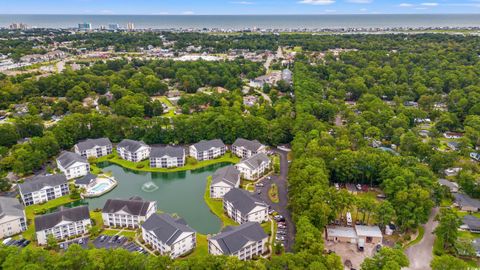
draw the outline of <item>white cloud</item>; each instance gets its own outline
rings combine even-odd
[[[233,2],[229,2],[233,4],[246,5],[251,5],[255,3],[248,1],[231,1]]]
[[[196,14],[192,11],[186,11],[182,12],[182,15],[192,15]]]
[[[427,6],[432,7],[437,6],[440,4],[433,2],[427,2],[419,4],[422,6]]]
[[[413,5],[414,4],[406,3],[402,3],[398,5],[400,6],[398,7],[412,7]]]
[[[350,3],[363,4],[368,4],[373,2],[373,0],[348,0],[346,1]]]
[[[303,1],[299,1],[299,3],[303,4],[318,5],[327,5],[334,4],[335,2],[335,0],[301,0]]]

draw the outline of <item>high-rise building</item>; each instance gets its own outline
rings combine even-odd
[[[9,25],[9,28],[13,30],[24,30],[28,29],[28,26],[26,24],[22,23],[13,23]]]
[[[85,23],[79,23],[78,25],[79,31],[90,31],[92,30],[92,26],[91,23],[83,22]]]
[[[119,28],[119,24],[111,23],[113,24],[109,24],[108,27],[108,29],[112,31],[116,31],[119,30],[120,26]]]
[[[135,26],[133,22],[128,22],[127,25],[127,30],[130,31],[134,31],[135,30]]]

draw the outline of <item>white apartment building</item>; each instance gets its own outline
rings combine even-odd
[[[109,199],[106,201],[102,211],[102,215],[103,221],[105,226],[116,227],[139,228],[141,223],[146,221],[149,217],[157,211],[157,205],[155,201],[145,201],[139,197],[133,197],[127,200],[115,199]]]
[[[26,180],[24,183],[18,185],[21,198],[25,206],[42,203],[70,194],[67,178],[62,174],[53,174],[55,175],[40,176],[36,176]]]
[[[233,166],[227,166],[217,170],[212,177],[212,180],[210,186],[210,197],[217,199],[223,198],[223,196],[233,188],[238,188],[240,184],[240,172]]]
[[[84,157],[72,152],[63,151],[60,155],[56,160],[58,169],[60,169],[65,175],[67,179],[72,179],[87,175],[90,171],[90,165],[86,157]]]
[[[240,171],[242,177],[248,180],[256,180],[266,173],[270,169],[271,165],[271,161],[269,157],[264,153],[259,153],[254,155],[247,159],[243,160],[239,163],[234,166]]]
[[[254,155],[260,153],[265,153],[266,151],[266,147],[262,144],[256,140],[251,141],[242,138],[238,138],[232,145],[232,153],[233,153],[239,157],[244,158],[249,158]]]
[[[181,167],[185,165],[186,158],[185,149],[182,147],[166,146],[164,147],[152,147],[150,154],[150,167],[155,168],[168,168]]]
[[[112,154],[112,144],[108,138],[100,138],[96,139],[89,139],[82,141],[78,143],[74,146],[75,153],[87,158],[93,157],[96,158]]]
[[[189,151],[190,156],[198,160],[199,161],[215,159],[216,158],[224,155],[226,151],[226,147],[224,143],[219,139],[214,139],[216,140],[211,140],[207,141],[203,140],[195,144],[190,146]]]
[[[88,206],[79,206],[81,207],[69,208],[62,207],[56,212],[35,217],[34,224],[35,222],[36,237],[39,245],[45,245],[49,235],[52,235],[58,240],[66,239],[70,237],[83,235],[88,232],[88,228],[92,225],[91,222]]]
[[[127,139],[123,139],[117,146],[117,152],[120,157],[125,160],[135,162],[139,162],[148,158],[149,158],[150,152],[150,147],[144,143],[140,141],[136,141]]]
[[[152,248],[160,253],[160,254],[174,258],[184,255],[192,251],[196,246],[196,232],[188,226],[183,219],[175,219],[168,214],[153,214],[141,225],[142,229],[142,236],[145,242],[152,246]]]
[[[248,191],[242,189],[234,188],[225,195],[223,199],[223,204],[224,212],[232,219],[238,223],[241,224],[248,222],[255,222],[262,223],[268,220],[268,205],[264,202],[251,195]]]
[[[23,205],[19,203],[18,199],[14,198],[6,197],[0,197],[0,239],[9,237],[13,235],[21,233],[27,229],[27,221]]]
[[[254,256],[260,256],[267,251],[268,236],[258,222],[247,222],[235,227],[231,226],[226,227],[222,232],[208,239],[208,249],[210,254],[215,255],[226,255],[235,256],[241,260],[246,260],[250,259]]]

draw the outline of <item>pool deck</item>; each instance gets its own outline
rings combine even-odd
[[[98,179],[102,179],[100,178],[106,179],[114,184],[109,187],[109,188],[102,191],[94,194],[86,192],[81,194],[82,198],[94,198],[99,197],[109,192],[115,188],[118,184],[116,180],[112,177],[102,176],[97,178]]]

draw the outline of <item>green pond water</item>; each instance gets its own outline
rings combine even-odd
[[[90,210],[103,207],[106,200],[116,198],[127,199],[133,196],[139,196],[146,200],[153,200],[157,201],[157,206],[160,211],[172,214],[176,214],[185,219],[189,226],[203,234],[210,234],[219,232],[221,225],[220,219],[210,211],[203,198],[205,192],[207,177],[212,174],[219,168],[229,165],[229,163],[221,163],[208,166],[200,169],[189,171],[165,173],[158,173],[142,172],[130,170],[117,165],[106,162],[98,165],[106,172],[111,171],[118,183],[117,187],[110,192],[97,198],[86,199],[82,202],[88,203]]]

